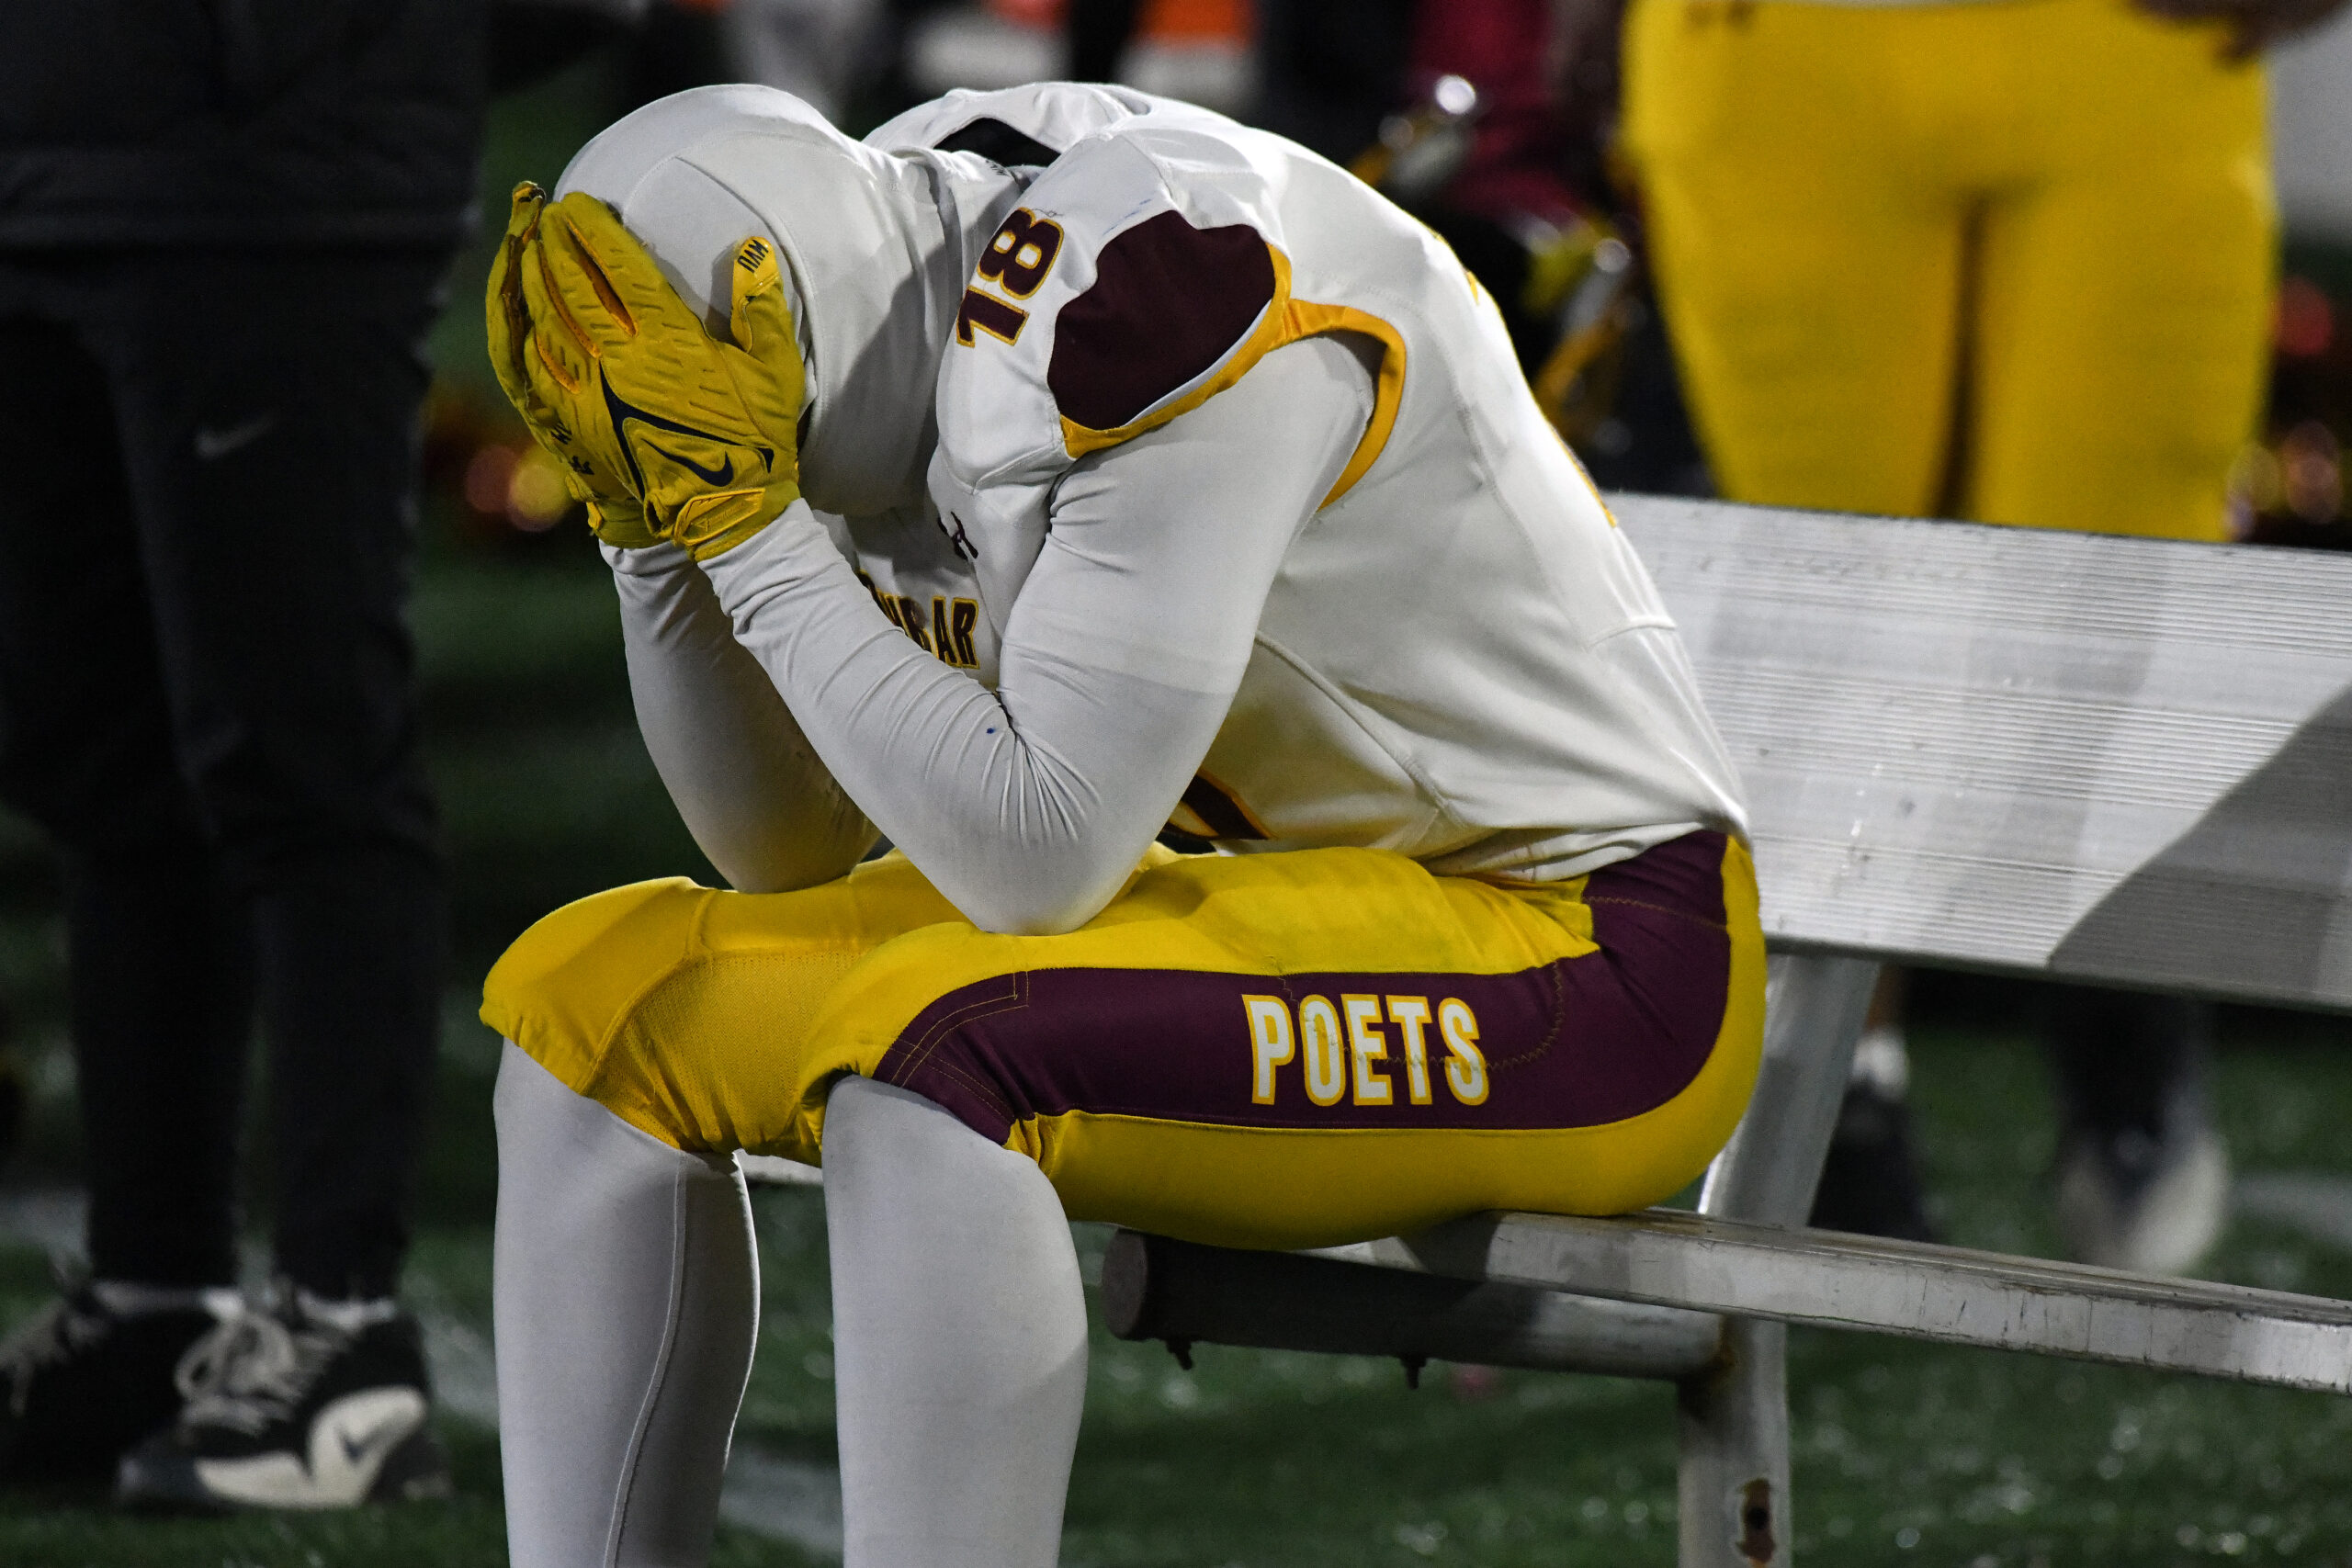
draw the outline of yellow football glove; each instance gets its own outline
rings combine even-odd
[[[548,196],[536,183],[523,182],[512,193],[509,222],[491,271],[485,303],[490,360],[501,386],[539,444],[563,464],[568,490],[587,507],[589,527],[600,539],[620,547],[640,547],[660,542],[646,522],[641,504],[618,467],[600,468],[590,449],[576,438],[571,423],[536,393],[527,366],[542,352],[522,288],[525,272],[540,265],[535,239]]]
[[[520,312],[501,299],[494,309],[494,355],[503,338],[525,394],[515,401],[567,464],[592,503],[600,537],[625,547],[669,538],[703,561],[733,547],[765,526],[798,495],[797,438],[805,379],[774,245],[759,235],[739,244],[732,264],[731,344],[715,338],[608,208],[578,192],[525,219],[519,192],[505,276],[519,287]]]

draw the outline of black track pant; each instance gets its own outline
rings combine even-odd
[[[155,251],[0,254],[0,797],[49,829],[62,852],[94,1267],[101,1277],[175,1283],[222,1282],[234,1277],[234,1170],[245,1052],[257,1000],[270,1055],[277,1265],[298,1283],[333,1296],[387,1292],[398,1275],[433,1060],[445,910],[435,813],[418,755],[413,649],[402,609],[413,564],[416,417],[427,376],[421,354],[446,255]]]

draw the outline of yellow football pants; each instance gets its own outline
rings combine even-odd
[[[1643,189],[1657,286],[1695,421],[1724,494],[1749,502],[1917,516],[1951,503],[1975,520],[2196,538],[2222,536],[2226,470],[2259,413],[2275,235],[2260,67],[2222,62],[2217,28],[2157,22],[2114,0],[1871,6],[1736,0],[1634,0],[1625,39],[1626,139]]]
[[[1304,1247],[1382,1235],[1487,1208],[1620,1213],[1668,1197],[1703,1169],[1746,1107],[1760,1050],[1764,964],[1751,863],[1736,840],[1697,832],[1589,876],[1536,889],[1434,876],[1406,857],[1363,849],[1151,859],[1101,916],[1069,935],[1024,938],[978,931],[895,853],[817,889],[765,897],[709,890],[678,878],[617,889],[559,909],[521,937],[489,976],[482,1017],[571,1088],[673,1146],[718,1153],[741,1148],[820,1162],[826,1093],[842,1074],[870,1075],[932,1098],[984,1135],[1035,1157],[1072,1214],[1231,1247]]]

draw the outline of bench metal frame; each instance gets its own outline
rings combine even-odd
[[[1778,1568],[1792,1559],[1785,1325],[1795,1322],[2352,1393],[2352,1303],[1804,1229],[1881,961],[1918,963],[2352,1011],[2352,560],[2310,554],[1617,497],[1611,502],[1679,624],[1711,706],[1748,785],[1771,959],[1764,1057],[1751,1107],[1705,1180],[1697,1210],[1600,1219],[1498,1213],[1319,1254],[1251,1255],[1121,1233],[1104,1258],[1105,1314],[1121,1336],[1362,1353],[1661,1378],[1677,1385],[1682,1568]]]
[[[2154,1368],[2245,1382],[2352,1393],[2352,1303],[1804,1228],[1877,968],[1847,956],[1781,955],[1772,962],[1764,1062],[1748,1115],[1708,1175],[1696,1213],[1657,1210],[1619,1219],[1489,1213],[1416,1235],[1305,1254],[1251,1254],[1119,1232],[1105,1256],[1102,1300],[1113,1331],[1123,1338],[1214,1343],[1398,1357],[1411,1369],[1430,1359],[1665,1380],[1677,1384],[1679,1561],[1687,1568],[1747,1568],[1792,1562],[1792,1518],[1785,1368],[1785,1325],[1796,1323]]]
[[[1705,1179],[1697,1209],[1603,1219],[1489,1213],[1406,1236],[1304,1254],[1238,1253],[1121,1231],[1104,1257],[1102,1305],[1120,1337],[1400,1357],[1411,1372],[1429,1359],[1664,1379],[1677,1387],[1682,1568],[1781,1568],[1792,1557],[1785,1325],[1795,1322],[2352,1393],[2352,1303],[1804,1229],[1881,961],[1898,960],[2352,1012],[2352,558],[1616,496],[1611,502],[1679,624],[1708,701],[1748,785],[1770,961],[1764,1053],[1754,1100]]]

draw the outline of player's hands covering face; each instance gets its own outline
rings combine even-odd
[[[803,404],[805,376],[773,243],[758,235],[741,242],[732,261],[731,344],[716,339],[609,208],[579,191],[551,204],[539,187],[526,183],[515,189],[506,235],[492,266],[486,303],[491,358],[502,386],[541,444],[561,459],[600,540],[622,548],[674,541],[700,561],[718,556],[760,531],[797,496],[797,423]]]

